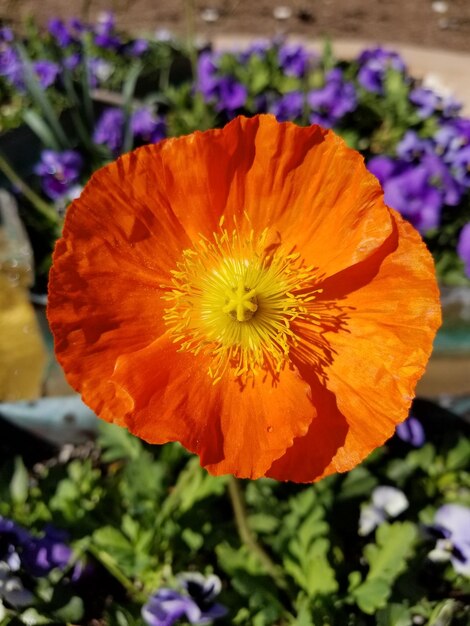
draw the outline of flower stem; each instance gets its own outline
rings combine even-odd
[[[47,219],[49,223],[57,227],[59,224],[59,216],[52,206],[46,202],[30,188],[24,180],[17,174],[4,156],[0,152],[0,170],[10,182],[13,185],[27,198],[41,216]]]
[[[286,588],[286,582],[280,568],[275,564],[267,553],[257,541],[248,524],[246,509],[240,483],[234,476],[229,476],[228,489],[235,518],[237,529],[241,540],[251,552],[255,554],[266,571],[275,581],[280,588]]]

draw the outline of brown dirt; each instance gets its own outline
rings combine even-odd
[[[187,7],[193,6],[193,22],[196,32],[206,37],[217,34],[248,34],[270,36],[280,33],[309,36],[313,39],[328,35],[334,38],[361,39],[369,42],[414,44],[437,48],[470,51],[470,0],[448,0],[437,2],[433,0],[68,0],[0,0],[0,18],[17,24],[28,15],[34,15],[42,21],[52,16],[68,17],[76,15],[92,19],[102,10],[111,9],[116,13],[119,27],[133,30],[150,32],[160,28],[168,29],[176,34],[183,35],[187,28]],[[286,19],[277,21],[273,15],[274,9],[280,6],[287,7],[292,15]],[[207,9],[215,9],[218,18],[213,22],[207,22]],[[445,12],[435,11],[440,6]]]

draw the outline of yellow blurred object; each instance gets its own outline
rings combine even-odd
[[[40,397],[43,376],[46,363],[46,352],[34,310],[28,298],[28,288],[32,280],[32,251],[23,226],[19,218],[14,199],[4,191],[0,189],[0,401],[28,400]]]

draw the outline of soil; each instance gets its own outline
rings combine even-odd
[[[215,0],[0,0],[0,19],[17,25],[29,15],[35,15],[42,23],[52,16],[72,17],[77,16],[92,19],[102,10],[114,10],[119,27],[130,30],[150,32],[160,29],[167,29],[178,35],[186,35],[188,22],[193,24],[193,30],[206,38],[219,34],[271,36],[278,34],[301,35],[314,39],[324,37],[355,39],[369,42],[398,44],[402,43],[470,52],[470,0]]]

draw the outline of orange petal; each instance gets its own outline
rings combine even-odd
[[[396,425],[407,417],[417,382],[423,373],[430,354],[435,333],[441,322],[439,297],[432,258],[416,230],[393,211],[394,233],[373,258],[324,282],[322,297],[336,302],[347,313],[344,329],[324,334],[335,357],[325,372],[325,386],[335,395],[337,406],[336,412],[320,412],[305,438],[297,439],[283,458],[274,464],[268,474],[272,477],[310,482],[334,472],[343,472],[352,468],[393,435]],[[335,423],[342,425],[346,421],[347,429],[342,442],[328,464],[318,463],[318,456],[325,460],[323,445],[331,439],[330,428],[336,429]],[[310,456],[305,455],[310,446],[312,451]]]
[[[224,140],[232,145],[243,143],[244,149],[239,151],[242,156],[227,199],[226,218],[237,217],[240,222],[246,212],[255,231],[259,232],[268,227],[279,233],[286,247],[295,247],[301,254],[307,264],[320,268],[321,276],[329,276],[368,257],[391,233],[392,225],[379,182],[365,168],[362,156],[347,147],[343,140],[330,131],[314,126],[303,128],[289,122],[279,124],[273,116],[263,115],[252,118],[238,118],[224,128]]]
[[[280,234],[287,247],[297,247],[306,262],[320,268],[322,275],[329,276],[369,256],[390,235],[392,226],[379,183],[366,169],[361,156],[347,147],[343,140],[332,133],[317,126],[302,128],[291,123],[279,123],[271,115],[260,115],[250,118],[238,117],[220,130],[212,130],[165,141],[161,147],[162,180],[172,210],[190,237],[208,236],[217,231],[220,218],[225,215],[229,229],[234,221],[247,231],[253,228],[258,234],[268,227]],[[339,241],[341,245],[331,245],[331,241]]]
[[[155,146],[149,146],[123,157],[95,174],[78,200],[69,208],[62,238],[56,245],[53,267],[50,274],[48,316],[55,339],[56,353],[71,385],[81,392],[86,403],[105,419],[110,421],[119,420],[123,409],[122,400],[116,398],[116,390],[109,380],[119,355],[138,350],[152,342],[165,331],[160,285],[168,276],[183,248],[189,245],[183,229],[169,208],[159,184],[157,168],[148,166],[155,161]]]
[[[310,388],[295,371],[287,369],[280,374],[278,383],[274,384],[271,376],[260,376],[242,388],[239,382],[227,376],[215,386],[207,374],[208,360],[185,352],[177,352],[177,347],[164,336],[145,349],[119,358],[111,381],[124,393],[128,395],[129,410],[126,415],[127,426],[131,432],[151,443],[164,443],[168,441],[179,441],[190,451],[199,454],[202,465],[215,475],[230,473],[246,478],[255,478],[263,475],[275,459],[281,456],[296,437],[303,436],[316,413],[310,398]]]

